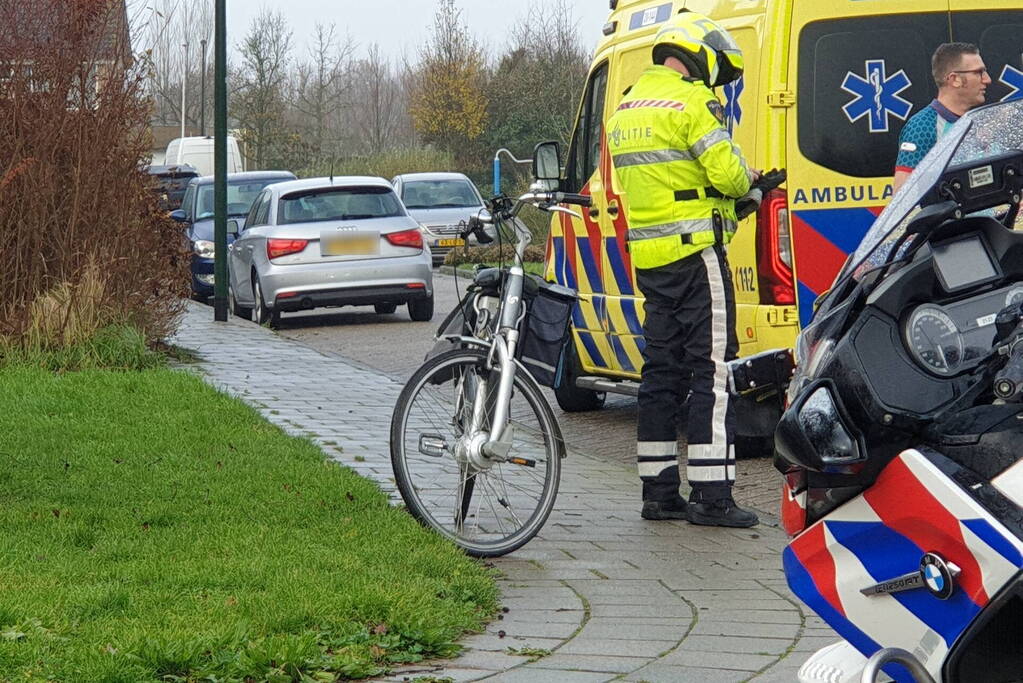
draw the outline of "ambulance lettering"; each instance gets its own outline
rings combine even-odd
[[[841,186],[798,189],[793,194],[793,204],[822,204],[871,201],[869,202],[886,201],[892,197],[893,189],[891,184],[885,185],[883,189],[879,191],[876,185],[864,185]]]
[[[742,291],[751,293],[756,291],[756,276],[754,268],[750,267],[737,267],[735,270],[735,279],[737,287]]]

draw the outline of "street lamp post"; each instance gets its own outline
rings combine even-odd
[[[180,132],[180,137],[185,138],[185,117],[186,95],[186,89],[188,66],[188,44],[187,41],[183,44],[183,63],[181,89]]]
[[[205,107],[206,73],[206,46],[207,42],[205,38],[200,40],[201,49],[201,85],[200,108],[200,136],[206,136],[205,121]]]
[[[215,119],[214,161],[215,215],[214,313],[216,321],[227,321],[227,219],[227,101],[226,68],[226,0],[216,0],[215,11]]]

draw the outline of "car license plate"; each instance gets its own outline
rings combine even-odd
[[[322,231],[320,240],[321,256],[366,255],[379,255],[379,233],[374,231]]]
[[[437,246],[442,247],[454,247],[463,246],[465,242],[461,239],[442,239],[437,242]]]

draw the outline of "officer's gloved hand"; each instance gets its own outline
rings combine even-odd
[[[751,187],[750,191],[736,201],[735,205],[737,217],[741,220],[756,212],[762,202],[765,195],[770,191],[780,186],[786,179],[786,169],[772,169],[761,174]]]

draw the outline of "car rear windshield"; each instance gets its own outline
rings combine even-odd
[[[407,209],[474,207],[480,206],[480,202],[472,186],[468,181],[460,179],[449,179],[445,180],[426,180],[405,182],[403,189],[403,201]]]
[[[227,189],[227,213],[231,216],[243,216],[247,214],[255,198],[267,185],[277,181],[269,179],[253,180],[229,182]],[[196,209],[196,221],[214,216],[214,184],[210,183],[199,187]]]
[[[324,188],[291,193],[282,197],[279,203],[278,224],[283,224],[335,220],[352,220],[400,216],[405,214],[393,190],[387,187],[369,186],[364,187]]]

